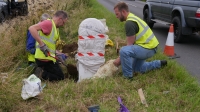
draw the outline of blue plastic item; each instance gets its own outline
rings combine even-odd
[[[98,112],[99,108],[99,105],[92,105],[94,106],[89,106],[88,108],[89,112]]]
[[[118,97],[118,101],[120,105],[120,109],[119,112],[130,112],[126,106],[124,106],[120,97]]]

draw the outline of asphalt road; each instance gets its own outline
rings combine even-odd
[[[186,69],[192,76],[196,77],[199,82],[200,80],[200,58],[199,60],[200,54],[200,36],[196,35],[191,35],[185,37],[183,42],[181,44],[179,43],[174,43],[174,47],[175,53],[181,58],[176,58],[175,60],[181,65],[186,68]],[[138,17],[143,18],[142,10],[145,3],[138,0],[134,1],[128,0],[97,0],[97,1],[110,11],[114,13],[114,11],[113,9],[114,5],[120,1],[126,2],[129,6],[130,12],[131,12],[138,16]],[[154,24],[153,31],[155,35],[158,39],[160,43],[159,46],[163,51],[165,46],[165,45],[169,29],[169,26],[167,26],[160,24],[156,23],[158,24]]]

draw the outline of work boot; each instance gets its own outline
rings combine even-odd
[[[160,61],[161,63],[161,67],[162,67],[167,65],[167,61],[166,60],[162,60]]]
[[[34,74],[40,79],[42,79],[42,77],[43,69],[41,67],[37,67],[35,70]]]
[[[129,80],[129,81],[133,81],[133,77],[127,77],[123,76],[123,78]]]

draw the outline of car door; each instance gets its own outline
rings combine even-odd
[[[168,22],[171,22],[171,13],[173,6],[174,0],[161,0],[161,12],[162,12],[161,16],[162,18],[161,19]]]
[[[147,3],[151,4],[150,5],[152,14],[154,19],[159,19],[161,14],[161,8],[160,10],[161,6],[160,8],[161,4],[161,0],[147,0]]]

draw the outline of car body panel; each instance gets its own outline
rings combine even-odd
[[[153,17],[158,18],[160,18],[161,14],[161,8],[160,10],[161,6],[160,8],[161,4],[161,0],[150,0],[154,3],[153,4],[149,4],[151,8],[151,12]]]
[[[147,0],[146,5],[148,5],[149,10],[150,8],[149,12],[153,14],[150,14],[151,18],[152,18],[168,22],[172,22],[173,17],[179,15],[181,18],[182,25],[183,27],[198,28],[199,30],[200,26],[200,18],[195,17],[196,12],[199,7],[200,9],[200,1],[198,0]],[[160,6],[157,5],[161,4],[160,5]]]
[[[161,0],[161,9],[162,15],[161,16],[162,20],[166,21],[167,22],[171,22],[171,14],[170,14],[172,11],[174,0]]]
[[[8,8],[8,4],[6,0],[0,0],[0,23],[4,21],[6,17],[7,18],[9,14]]]
[[[27,0],[0,0],[0,22],[1,24],[4,20],[5,19],[6,19],[11,16],[12,17],[19,16],[17,15],[23,16],[28,14],[28,7]]]
[[[175,36],[175,42],[181,42],[183,34],[184,35],[189,35],[193,33],[194,32],[200,31],[200,17],[196,16],[197,10],[199,9],[200,11],[200,0],[147,0],[145,5],[143,9],[143,13],[145,22],[149,25],[153,26],[152,23],[161,23],[161,24],[165,23],[166,25],[173,24],[174,24]],[[148,7],[148,13],[147,15],[145,11]],[[148,22],[149,19],[146,19],[147,17],[151,19]]]

